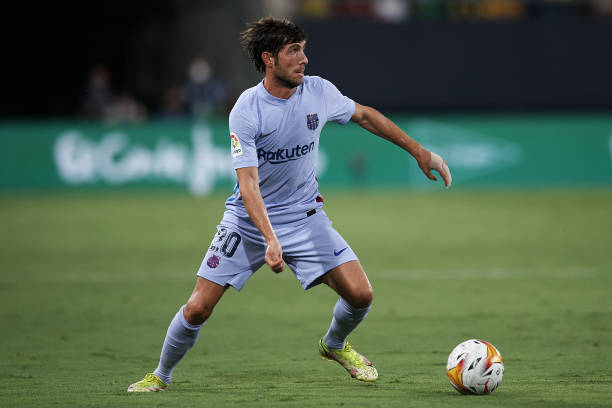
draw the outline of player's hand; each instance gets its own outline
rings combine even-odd
[[[265,257],[265,261],[275,273],[279,273],[283,271],[285,264],[282,255],[283,255],[282,248],[278,240],[276,239],[269,241],[267,247]]]
[[[430,152],[424,149],[424,153],[421,157],[417,159],[418,164],[421,169],[429,179],[436,181],[437,177],[430,171],[435,170],[441,175],[444,182],[446,188],[450,187],[452,183],[452,176],[445,160],[440,156],[433,152]]]

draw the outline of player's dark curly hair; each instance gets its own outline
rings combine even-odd
[[[261,56],[264,51],[270,52],[276,58],[280,50],[287,44],[299,42],[306,40],[306,35],[304,31],[292,22],[286,19],[279,19],[272,17],[265,17],[255,22],[247,23],[247,29],[241,33],[241,42],[244,50],[254,63],[257,70],[263,73],[265,72],[265,65],[262,60]]]

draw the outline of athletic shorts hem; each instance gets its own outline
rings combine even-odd
[[[210,281],[224,287],[228,284],[238,291],[240,291],[246,282],[246,279],[242,282],[234,282],[230,279],[229,281],[220,276],[209,275],[204,273],[198,272],[197,276]]]
[[[359,261],[358,257],[352,256],[340,260],[336,263],[332,263],[331,266],[327,265],[328,269],[304,285],[302,285],[304,290],[310,289],[322,283],[321,278],[330,271],[335,268],[346,263],[353,261]]]

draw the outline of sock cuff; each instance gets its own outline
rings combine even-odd
[[[358,308],[351,305],[343,298],[339,297],[338,303],[348,312],[352,314],[361,314],[366,313],[371,309],[372,305],[372,304],[364,308]]]
[[[184,315],[184,311],[185,305],[183,305],[180,309],[177,314],[179,318],[179,320],[183,327],[190,330],[200,330],[201,328],[205,323],[205,322],[199,325],[195,325],[191,324],[185,319]]]

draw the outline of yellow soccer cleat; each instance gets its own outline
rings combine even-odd
[[[343,349],[330,349],[325,344],[322,337],[319,342],[319,351],[323,359],[334,360],[347,370],[352,377],[362,381],[371,382],[376,381],[378,377],[378,373],[374,365],[369,360],[359,353],[355,351],[347,340]]]
[[[163,391],[167,388],[168,384],[164,383],[159,377],[152,373],[150,373],[145,375],[143,379],[133,384],[128,387],[127,392],[152,392]]]

